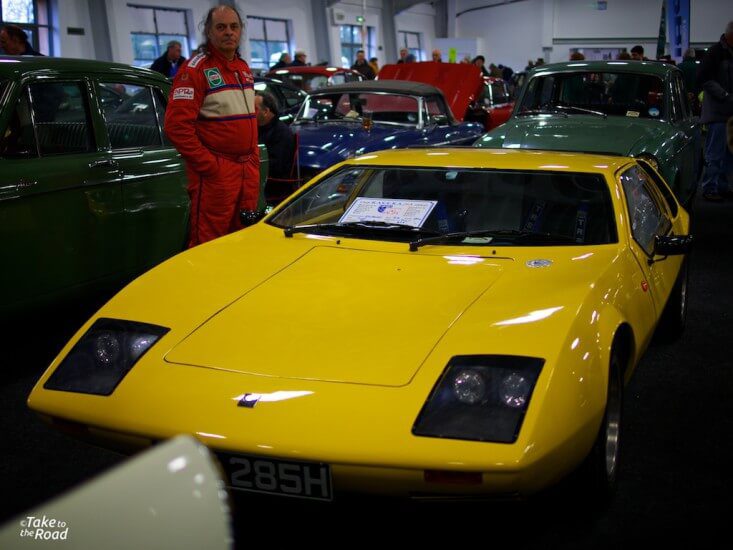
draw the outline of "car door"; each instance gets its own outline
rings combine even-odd
[[[667,235],[673,232],[673,216],[667,204],[652,178],[639,165],[634,165],[624,171],[620,176],[621,185],[624,191],[631,234],[630,247],[645,278],[647,290],[652,297],[658,318],[674,286],[682,260],[682,256],[671,256],[664,259],[654,255],[654,241],[656,235]]]
[[[695,190],[701,164],[701,133],[697,118],[693,116],[692,110],[684,87],[684,83],[680,74],[673,73],[671,77],[670,95],[671,101],[671,115],[670,120],[672,125],[677,132],[674,141],[674,156],[676,164],[680,167],[678,182],[669,182],[681,198],[683,203],[687,203],[687,198],[691,198]]]
[[[105,132],[112,158],[121,174],[124,215],[124,245],[122,253],[126,270],[133,275],[140,272],[181,251],[185,244],[189,212],[189,200],[186,190],[186,180],[184,164],[178,153],[166,139],[162,130],[165,108],[165,96],[159,87],[134,81],[101,78],[95,83],[99,98],[108,97],[112,91],[120,95],[120,102],[102,102]]]
[[[21,85],[16,84],[14,94],[5,106],[9,111],[0,141],[0,253],[4,269],[0,270],[0,307],[7,312],[31,303],[44,301],[92,282],[118,275],[121,267],[122,223],[122,198],[119,173],[110,156],[98,142],[91,116],[90,83],[85,77],[57,79],[45,76],[37,79],[28,79]]]

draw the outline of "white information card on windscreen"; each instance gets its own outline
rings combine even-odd
[[[391,224],[401,224],[416,227],[421,227],[436,205],[438,201],[387,199],[377,199],[358,197],[340,219],[338,223],[369,222],[381,222]]]

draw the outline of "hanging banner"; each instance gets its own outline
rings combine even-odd
[[[660,58],[664,55],[665,51],[666,41],[666,30],[667,26],[666,21],[666,5],[669,0],[662,0],[661,14],[656,53],[656,59]]]
[[[682,62],[683,54],[689,48],[690,22],[690,0],[666,0],[667,4],[667,13],[668,33],[670,48],[670,53],[673,59],[678,63]]]

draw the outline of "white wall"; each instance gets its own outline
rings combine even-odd
[[[59,0],[60,7],[56,20],[59,28],[55,29],[57,38],[55,56],[74,58],[95,58],[93,43],[93,31],[89,15],[88,0]],[[85,28],[85,35],[67,35],[67,27]]]
[[[690,29],[690,43],[712,44],[718,41],[720,37],[724,32],[727,22],[733,20],[733,3],[729,0],[691,0]]]
[[[395,27],[396,31],[417,32],[421,34],[421,45],[423,56],[423,60],[430,60],[431,51],[435,47],[434,42],[436,37],[435,32],[435,22],[436,12],[432,5],[428,3],[421,3],[397,15],[395,19]],[[385,56],[386,62],[394,63],[398,59],[400,46],[399,42],[396,53],[385,52]]]
[[[659,28],[662,0],[608,0],[606,10],[600,11],[595,8],[597,2],[589,0],[554,0],[554,39],[590,39],[629,38],[635,43],[640,39],[657,37]]]
[[[543,56],[542,42],[543,28],[543,0],[526,0],[526,1],[500,5],[493,7],[464,14],[457,18],[456,37],[465,38],[478,38],[482,40],[483,51],[477,52],[485,56],[487,65],[491,63],[507,65],[516,71],[523,70],[528,60]],[[457,13],[475,6],[488,4],[488,2],[478,2],[458,1],[457,6]]]

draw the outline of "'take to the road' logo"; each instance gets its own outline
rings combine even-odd
[[[21,538],[30,538],[34,540],[67,540],[69,529],[66,522],[57,520],[52,518],[50,519],[45,515],[41,518],[33,516],[28,516],[20,521],[21,530],[20,535]]]

